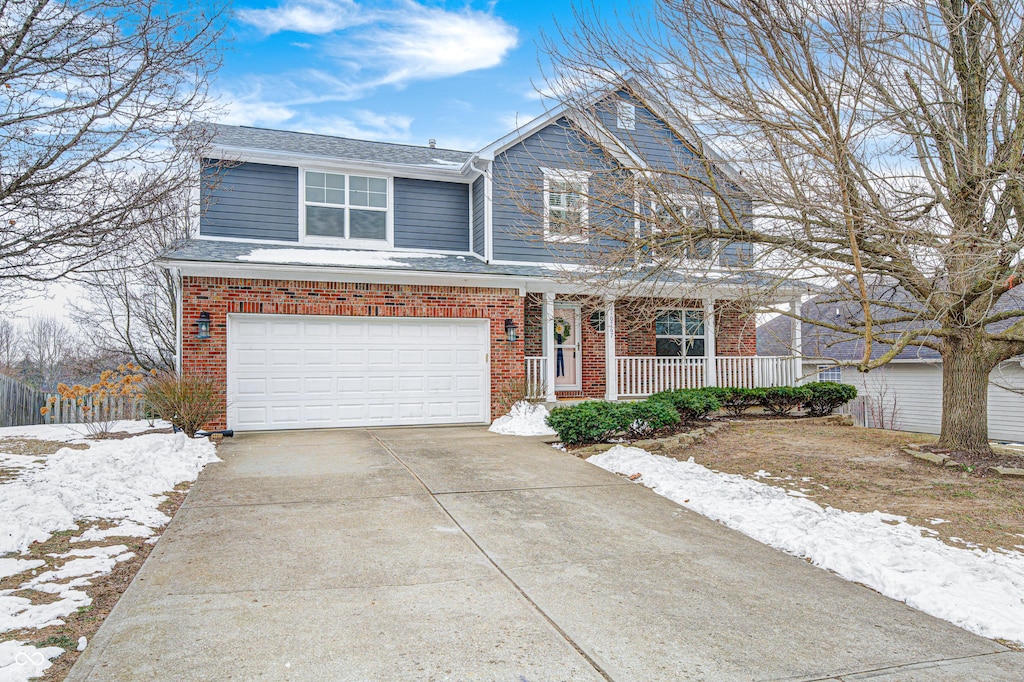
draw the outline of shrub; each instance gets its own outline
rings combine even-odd
[[[496,403],[502,411],[507,413],[517,403],[524,401],[531,403],[542,403],[546,401],[546,392],[544,383],[533,384],[525,379],[514,379],[506,382],[497,390]]]
[[[613,403],[601,401],[586,401],[576,405],[553,408],[547,418],[547,424],[554,429],[563,443],[570,444],[577,444],[597,442],[604,440],[623,430],[623,403]]]
[[[827,381],[809,383],[802,386],[811,392],[811,397],[805,402],[810,416],[826,416],[832,414],[834,410],[857,397],[857,391],[855,387],[850,385]]]
[[[739,417],[748,409],[762,404],[764,397],[764,389],[752,389],[729,387],[709,387],[702,390],[715,396],[721,404],[721,408],[729,412],[732,416]]]
[[[680,415],[670,402],[653,398],[647,400],[630,403],[620,403],[618,414],[620,425],[624,425],[623,430],[629,438],[639,438],[646,437],[680,422]]]
[[[97,382],[89,386],[77,384],[70,386],[62,383],[57,386],[57,396],[51,396],[46,405],[39,411],[45,418],[53,411],[58,399],[72,402],[81,414],[81,421],[92,436],[108,435],[118,420],[133,418],[136,406],[146,377],[141,367],[132,363],[124,363],[115,369],[102,371]]]
[[[803,386],[797,387],[774,387],[762,389],[763,395],[760,400],[760,404],[771,414],[775,416],[785,416],[789,414],[801,404],[810,401],[813,392]]]
[[[224,391],[216,382],[208,378],[192,375],[178,375],[171,373],[162,373],[148,380],[142,393],[148,407],[157,415],[183,431],[190,438],[194,438],[204,425],[219,415],[224,406]]]
[[[562,442],[568,444],[580,444],[604,441],[618,434],[624,434],[630,438],[645,437],[678,423],[679,415],[673,407],[664,401],[656,400],[618,403],[594,400],[571,406],[553,408],[547,418],[548,425],[555,430]]]
[[[697,421],[720,409],[722,405],[714,390],[709,388],[703,389],[680,389],[660,392],[651,396],[650,401],[662,401],[672,406],[676,411],[681,420],[687,422]]]

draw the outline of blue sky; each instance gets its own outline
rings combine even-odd
[[[440,147],[472,150],[483,146],[544,111],[544,105],[535,88],[544,86],[537,45],[542,31],[552,31],[554,16],[569,19],[571,0],[502,0],[487,2],[440,2],[428,0],[239,0],[231,32],[233,40],[214,86],[224,110],[220,122],[424,145],[432,137]],[[608,1],[595,4],[626,9],[628,3]]]

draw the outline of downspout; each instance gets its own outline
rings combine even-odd
[[[179,268],[173,267],[171,271],[174,283],[176,328],[175,335],[175,370],[179,377],[182,371],[183,333],[183,302],[182,297],[183,289],[182,276]]]

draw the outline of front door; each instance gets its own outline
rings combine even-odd
[[[581,389],[581,379],[580,310],[579,305],[557,304],[553,307],[554,319],[555,379],[555,389],[564,391]]]

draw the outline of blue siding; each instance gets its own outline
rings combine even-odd
[[[395,177],[394,182],[394,243],[396,247],[466,252],[470,250],[469,204],[469,186],[465,184],[402,178]]]
[[[486,244],[485,229],[486,231],[485,216],[486,208],[485,185],[485,181],[484,177],[480,177],[472,184],[473,210],[473,241],[472,248],[473,252],[481,256],[485,256]]]
[[[704,163],[700,161],[691,147],[675,135],[662,120],[657,117],[642,103],[622,90],[597,105],[597,114],[602,124],[649,165],[657,170],[670,170],[683,169],[698,183],[706,181],[708,177]],[[724,246],[720,259],[721,266],[732,266],[751,262],[752,245],[736,243]],[[719,188],[726,193],[734,192],[736,197],[733,204],[738,207],[742,216],[751,216],[751,203],[748,197],[719,172],[716,178]],[[636,106],[635,130],[621,129],[616,126],[616,105],[619,100],[628,100]]]
[[[582,250],[596,248],[600,245],[593,239],[587,245],[547,242],[543,238],[543,218],[542,168],[609,171],[615,168],[598,148],[582,137],[562,118],[546,127],[498,155],[493,164],[493,251],[495,260],[514,260],[536,262],[551,262],[580,260]],[[602,218],[592,206],[589,213],[591,222]],[[525,212],[516,202],[526,202],[530,208]]]
[[[205,160],[200,194],[203,210],[200,220],[200,234],[219,237],[298,241],[298,172],[296,168],[253,163],[227,164],[220,168]]]

